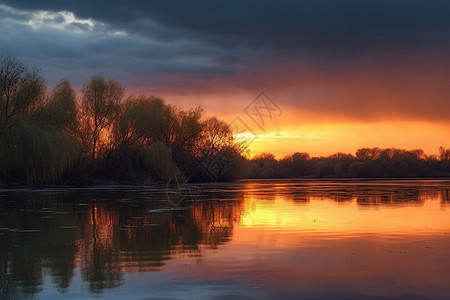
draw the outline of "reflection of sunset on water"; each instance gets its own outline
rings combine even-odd
[[[370,181],[247,181],[231,184],[200,185],[202,192],[199,198],[178,207],[167,201],[158,190],[102,193],[101,197],[94,192],[24,198],[12,198],[7,202],[0,202],[0,208],[10,213],[0,215],[0,252],[6,259],[1,266],[7,273],[0,273],[0,282],[12,282],[11,294],[37,294],[49,291],[51,281],[59,294],[73,288],[87,294],[108,295],[140,283],[138,288],[168,298],[183,298],[184,294],[177,292],[198,288],[214,295],[220,290],[225,296],[230,291],[256,298],[283,295],[288,298],[300,294],[335,294],[349,289],[355,297],[363,295],[402,295],[403,290],[415,290],[414,295],[447,295],[450,291],[446,282],[450,263],[447,259],[450,246],[448,237],[450,233],[449,181],[396,181],[392,180]]]
[[[314,197],[308,198],[306,202],[297,203],[283,195],[277,195],[271,201],[257,196],[247,195],[243,197],[245,211],[241,219],[240,227],[257,229],[293,231],[307,233],[350,234],[369,233],[396,234],[400,233],[423,234],[450,231],[450,221],[448,213],[442,203],[440,195],[424,195],[415,202],[399,203],[394,204],[390,199],[381,200],[382,196],[366,197],[363,201],[355,197],[343,202],[338,202],[328,198],[320,198]]]
[[[450,232],[449,211],[445,208],[446,199],[441,192],[425,186],[402,188],[402,183],[380,187],[382,183],[373,185],[361,183],[345,194],[338,183],[325,187],[327,183],[285,184],[263,183],[245,185],[243,198],[242,213],[239,224],[235,224],[233,238],[216,252],[205,252],[201,265],[190,265],[189,260],[182,259],[169,262],[164,269],[174,276],[175,281],[196,283],[204,280],[223,281],[232,278],[239,278],[239,283],[261,289],[265,293],[276,295],[282,291],[289,296],[314,294],[321,290],[324,295],[335,295],[341,292],[342,288],[351,290],[357,298],[367,294],[380,296],[399,295],[406,290],[439,295],[441,290],[430,290],[430,286],[439,287],[447,286],[446,279],[442,276],[449,264],[445,262],[443,267],[436,263],[436,257],[446,257],[450,247],[446,238]],[[182,270],[187,266],[192,266],[187,275]]]

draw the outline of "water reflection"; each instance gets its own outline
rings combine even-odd
[[[407,287],[418,282],[404,270],[415,271],[419,268],[428,268],[427,277],[435,279],[435,296],[448,290],[437,276],[448,277],[450,265],[446,255],[450,249],[447,237],[450,232],[450,212],[446,210],[449,199],[450,182],[446,181],[328,181],[249,181],[233,184],[203,185],[195,188],[202,191],[184,207],[174,207],[175,201],[168,201],[164,190],[141,189],[62,191],[53,193],[35,192],[3,192],[0,199],[0,282],[2,299],[45,293],[50,280],[57,293],[69,293],[74,289],[86,290],[93,295],[119,290],[131,281],[126,275],[142,273],[155,274],[169,272],[178,282],[232,282],[239,285],[265,287],[264,295],[284,293],[288,296],[314,294],[326,284],[334,284],[334,288],[324,288],[331,296],[356,289],[361,293],[377,290],[376,283],[357,280],[362,287],[356,288],[350,280],[357,278],[401,282],[398,286]],[[258,290],[237,290],[252,296],[262,296]],[[402,273],[402,278],[387,278],[385,274],[391,274]],[[431,249],[441,266],[428,256]],[[398,289],[390,287],[385,294],[396,294]]]
[[[50,274],[59,293],[63,293],[67,291],[73,277],[75,268],[79,268],[86,288],[92,293],[98,293],[121,286],[126,272],[142,272],[157,271],[169,259],[179,253],[188,253],[192,255],[201,255],[201,244],[213,248],[231,239],[234,224],[239,221],[240,197],[236,193],[230,201],[199,201],[189,209],[167,210],[167,202],[163,194],[157,191],[141,192],[132,191],[99,196],[97,192],[84,192],[57,194],[53,196],[10,193],[4,196],[5,201],[1,202],[0,228],[2,266],[1,271],[2,295],[35,294],[42,291],[43,279],[44,274]]]

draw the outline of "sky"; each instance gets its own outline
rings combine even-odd
[[[0,0],[0,54],[12,53],[29,65],[39,67],[50,88],[65,77],[78,89],[94,74],[118,80],[126,85],[129,94],[151,94],[161,96],[169,103],[185,108],[203,106],[206,115],[215,115],[227,122],[238,132],[247,131],[251,155],[270,151],[278,157],[295,152],[309,152],[312,156],[327,155],[338,152],[354,153],[360,147],[394,147],[408,149],[422,148],[427,154],[437,154],[439,146],[450,146],[450,20],[450,2],[443,0],[371,0],[257,1],[229,0],[188,1],[52,0],[31,1],[17,0]]]

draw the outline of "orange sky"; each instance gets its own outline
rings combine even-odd
[[[208,80],[207,84],[203,81],[184,79],[190,82],[189,86],[174,90],[170,87],[160,87],[158,94],[163,96],[169,102],[186,108],[199,105],[203,107],[206,115],[215,115],[230,123],[238,116],[258,138],[250,145],[251,155],[269,151],[279,157],[295,152],[307,152],[314,156],[327,155],[339,152],[355,153],[358,148],[367,147],[393,147],[405,149],[422,149],[428,154],[437,154],[440,146],[450,146],[450,122],[447,116],[450,109],[450,71],[446,66],[447,57],[438,55],[428,57],[425,52],[409,54],[396,53],[380,57],[376,56],[370,59],[343,61],[326,60],[309,62],[300,60],[286,61],[282,59],[278,65],[271,64],[258,67],[238,74],[217,76]],[[264,91],[282,112],[281,117],[275,111],[271,118],[266,118],[264,128],[260,128],[245,111],[261,91]]]
[[[257,139],[250,145],[251,153],[254,155],[264,152],[274,153],[279,159],[287,154],[295,152],[306,152],[313,156],[325,156],[336,152],[355,153],[358,148],[369,147],[375,147],[386,148],[393,147],[405,149],[422,149],[429,155],[438,153],[439,146],[447,146],[446,141],[450,141],[450,127],[447,125],[419,122],[403,122],[346,123],[310,124],[289,126],[284,130],[277,130],[264,132],[259,134]]]
[[[276,97],[268,93],[271,98],[282,110],[282,116],[273,115],[272,119],[266,118],[266,123],[263,130],[245,113],[245,109],[259,92],[238,90],[221,95],[211,94],[186,96],[168,95],[167,99],[178,99],[170,102],[185,107],[192,107],[192,103],[203,106],[206,115],[216,115],[231,124],[238,116],[257,137],[249,146],[251,156],[266,152],[274,153],[278,159],[293,152],[307,152],[312,156],[325,156],[338,152],[355,153],[357,149],[365,147],[379,147],[384,148],[393,147],[405,149],[423,149],[428,155],[437,154],[440,146],[450,146],[450,125],[441,114],[446,111],[447,103],[443,103],[443,107],[431,103],[428,111],[420,106],[428,101],[421,99],[420,95],[415,98],[405,113],[394,107],[386,107],[382,101],[369,103],[370,108],[359,105],[351,99],[340,105],[348,107],[335,109],[330,106],[336,105],[330,100],[325,100],[323,111],[319,107],[308,107],[302,110],[302,104],[296,105],[289,96],[282,92],[276,93]],[[399,96],[399,88],[392,91],[385,89],[383,93],[379,91],[387,100]],[[405,95],[412,93],[405,89]],[[433,114],[437,115],[437,119],[433,119]],[[334,98],[340,97],[338,92]],[[362,117],[357,115],[364,112]],[[353,95],[354,99],[359,96]]]

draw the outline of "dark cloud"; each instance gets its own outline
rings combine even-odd
[[[134,33],[152,37],[156,35],[145,22],[150,20],[169,30],[172,36],[200,39],[205,42],[232,47],[239,45],[309,51],[349,51],[356,52],[379,48],[392,51],[397,50],[405,51],[420,46],[426,48],[444,45],[448,50],[449,42],[440,38],[442,34],[448,34],[450,30],[450,19],[447,14],[450,9],[450,2],[434,0],[351,0],[285,1],[281,2],[271,1],[242,1],[238,0],[228,1],[138,1],[105,0],[95,1],[44,1],[4,0],[9,6],[26,9],[44,9],[56,11],[65,10],[71,11],[81,18],[90,18],[114,25]]]
[[[239,54],[234,51],[226,51],[191,40],[186,39],[173,41],[150,38],[144,38],[135,32],[130,34],[123,32],[123,28],[92,20],[78,18],[74,20],[70,13],[56,10],[51,13],[41,13],[35,14],[33,10],[20,10],[13,8],[0,6],[0,14],[6,16],[0,22],[0,52],[9,51],[13,52],[30,64],[36,64],[42,67],[44,74],[50,82],[58,81],[62,76],[72,78],[75,83],[79,83],[85,80],[88,75],[96,74],[116,78],[131,86],[135,83],[136,78],[140,76],[155,77],[166,77],[172,74],[184,74],[190,78],[207,78],[209,74],[226,74],[233,73],[236,68],[227,62],[238,60]],[[156,32],[160,35],[171,30],[165,29],[148,19],[145,24],[152,32]]]
[[[227,1],[146,1],[130,0],[50,1],[0,0],[0,51],[10,50],[29,63],[41,66],[47,79],[53,83],[65,76],[80,85],[88,76],[96,74],[115,78],[132,87],[144,87],[157,93],[172,90],[172,94],[204,93],[232,88],[257,92],[263,89],[285,98],[285,105],[303,108],[316,113],[324,112],[359,119],[405,116],[446,119],[447,106],[443,104],[450,94],[447,86],[445,66],[449,66],[450,37],[450,1],[426,0],[359,0],[271,1],[267,0]],[[45,26],[32,28],[28,21],[33,20],[37,11],[53,12],[39,19]],[[439,68],[439,77],[434,73]]]

